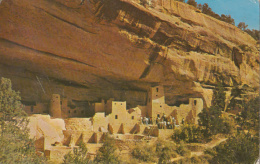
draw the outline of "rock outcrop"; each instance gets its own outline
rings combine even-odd
[[[113,97],[118,100],[127,100],[129,106],[144,105],[146,100],[146,90],[152,85],[160,84],[166,86],[166,103],[173,104],[179,101],[184,101],[191,97],[203,97],[208,107],[210,104],[212,89],[221,78],[227,87],[237,84],[247,84],[254,88],[258,88],[259,82],[259,62],[257,44],[255,40],[247,34],[234,26],[206,15],[193,7],[184,3],[171,0],[160,0],[153,8],[141,6],[133,0],[73,0],[69,1],[57,0],[3,0],[0,5],[0,76],[11,78],[15,89],[20,90],[23,99],[37,101],[48,100],[54,92],[78,101],[96,101],[102,98],[107,99]]]

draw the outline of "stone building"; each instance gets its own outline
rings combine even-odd
[[[142,116],[144,117],[148,117],[156,120],[157,116],[163,117],[162,116],[164,113],[167,117],[171,116],[176,118],[179,123],[183,118],[186,122],[191,123],[197,123],[198,117],[198,113],[202,112],[203,106],[203,100],[200,98],[189,98],[189,103],[187,104],[182,104],[178,107],[179,106],[169,106],[169,105],[165,103],[165,99],[164,88],[163,86],[158,86],[154,87],[151,87],[148,92],[147,101],[147,105],[145,106],[139,106],[142,110]]]
[[[189,123],[197,123],[198,118],[197,115],[203,108],[203,101],[199,98],[190,98],[188,104],[182,104],[179,106],[168,106],[165,102],[164,86],[157,86],[149,89],[147,97],[147,106],[138,106],[127,110],[127,101],[115,101],[114,99],[104,100],[100,102],[90,104],[89,106],[94,112],[93,117],[86,117],[85,113],[79,112],[83,110],[76,106],[72,107],[67,98],[62,98],[57,94],[53,94],[49,104],[32,103],[28,103],[25,107],[26,112],[30,114],[40,113],[41,114],[49,108],[49,115],[32,115],[30,118],[31,137],[36,138],[36,145],[37,150],[42,151],[51,159],[58,159],[60,155],[63,155],[70,151],[72,147],[77,146],[80,141],[89,144],[93,147],[93,143],[97,144],[101,143],[106,133],[109,133],[119,138],[137,138],[141,139],[145,136],[152,136],[162,138],[167,138],[171,136],[173,132],[172,129],[160,129],[154,124],[145,125],[141,123],[141,117],[146,117],[155,119],[158,115],[172,116],[176,118],[177,123],[183,119]]]

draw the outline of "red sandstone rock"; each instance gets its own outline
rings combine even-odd
[[[15,89],[20,90],[24,100],[32,100],[36,101],[49,100],[52,94],[57,93],[78,100],[96,101],[100,98],[108,99],[112,97],[118,100],[127,100],[129,106],[144,105],[146,100],[146,91],[151,85],[159,83],[166,86],[166,103],[174,103],[176,99],[186,99],[190,97],[202,97],[207,105],[210,105],[211,89],[217,82],[218,75],[223,78],[227,86],[231,86],[235,83],[247,84],[253,87],[259,87],[259,67],[258,52],[255,40],[234,26],[205,15],[186,4],[174,1],[164,0],[163,6],[168,11],[159,12],[162,8],[159,4],[154,8],[145,8],[131,0],[93,0],[87,1],[83,4],[78,0],[67,1],[55,0],[3,0],[0,5],[0,76],[11,78]],[[240,48],[244,46],[248,47],[249,52]]]

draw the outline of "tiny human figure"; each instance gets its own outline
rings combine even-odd
[[[166,129],[167,123],[166,121],[163,121],[163,129]]]
[[[151,118],[150,116],[149,123],[149,124],[153,124],[152,116]]]
[[[174,130],[176,123],[175,117],[172,117],[172,127]]]
[[[166,116],[163,112],[162,121],[166,121]]]
[[[156,120],[156,124],[158,124],[160,121],[160,115],[158,113]]]
[[[172,128],[171,123],[172,119],[171,118],[171,114],[168,118],[167,116],[167,128],[170,129]]]
[[[158,128],[161,129],[163,128],[163,122],[161,120],[158,124]]]
[[[183,117],[182,122],[183,125],[185,122]]]
[[[148,125],[148,118],[145,117],[145,124]]]
[[[163,121],[167,121],[167,118],[165,114],[163,115],[164,119]]]
[[[145,116],[143,119],[143,124],[145,124],[146,118]]]
[[[171,123],[169,122],[167,122],[167,127],[168,129],[172,129]]]

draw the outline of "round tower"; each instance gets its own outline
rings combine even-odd
[[[50,113],[51,117],[60,118],[61,118],[61,108],[60,99],[60,95],[58,94],[53,94],[51,99],[50,106]]]

